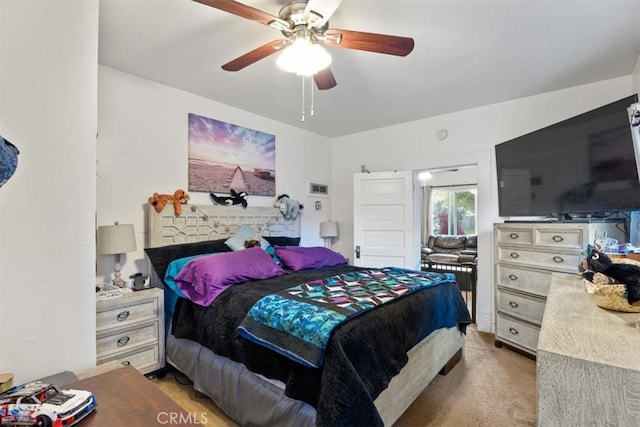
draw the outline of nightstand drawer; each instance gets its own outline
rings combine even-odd
[[[156,318],[158,315],[158,307],[157,300],[149,300],[137,304],[123,305],[120,307],[104,311],[98,311],[96,315],[97,330],[113,327],[125,325],[142,320],[152,318]]]
[[[139,371],[144,374],[164,368],[165,363],[164,320],[164,294],[162,289],[152,288],[144,290],[124,293],[120,296],[96,300],[96,340],[97,360],[98,364],[115,361],[134,366]]]
[[[116,360],[123,365],[130,365],[142,372],[148,371],[148,368],[159,364],[159,347],[156,343],[156,345],[132,351],[115,354],[104,358],[98,358],[97,363],[100,364]]]
[[[497,294],[498,298],[498,311],[537,324],[541,324],[544,313],[546,300],[508,292],[499,289]]]
[[[158,321],[153,321],[143,325],[136,325],[135,329],[129,328],[124,330],[120,330],[115,334],[99,337],[96,345],[98,358],[110,353],[126,350],[146,344],[153,344],[158,342],[159,336],[159,328]]]

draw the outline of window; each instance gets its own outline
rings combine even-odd
[[[431,205],[430,210],[431,214],[432,234],[466,235],[477,234],[476,218],[477,198],[477,190],[475,186],[449,187],[432,188],[430,202]]]

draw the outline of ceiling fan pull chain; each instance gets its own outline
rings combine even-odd
[[[310,112],[310,116],[314,117],[314,87],[312,79],[314,77],[310,76],[309,78],[310,86],[311,99]]]
[[[301,121],[304,122],[305,120],[305,105],[304,86],[304,76],[302,76],[302,109],[301,113],[302,113],[301,117]]]

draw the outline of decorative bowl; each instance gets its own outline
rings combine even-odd
[[[640,313],[640,306],[633,306],[628,303],[626,296],[626,286],[622,284],[603,284],[593,283],[585,279],[583,279],[588,294],[598,307],[621,312],[636,312]]]

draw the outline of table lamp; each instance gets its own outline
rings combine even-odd
[[[120,224],[116,221],[114,225],[104,226],[99,226],[97,232],[97,253],[105,255],[114,255],[115,259],[113,285],[120,287],[124,287],[124,281],[121,277],[121,263],[120,265],[121,254],[136,251],[136,244],[134,226],[131,224]]]
[[[325,221],[320,223],[320,237],[325,238],[325,247],[330,248],[331,246],[331,239],[339,236],[338,223],[334,221]]]

